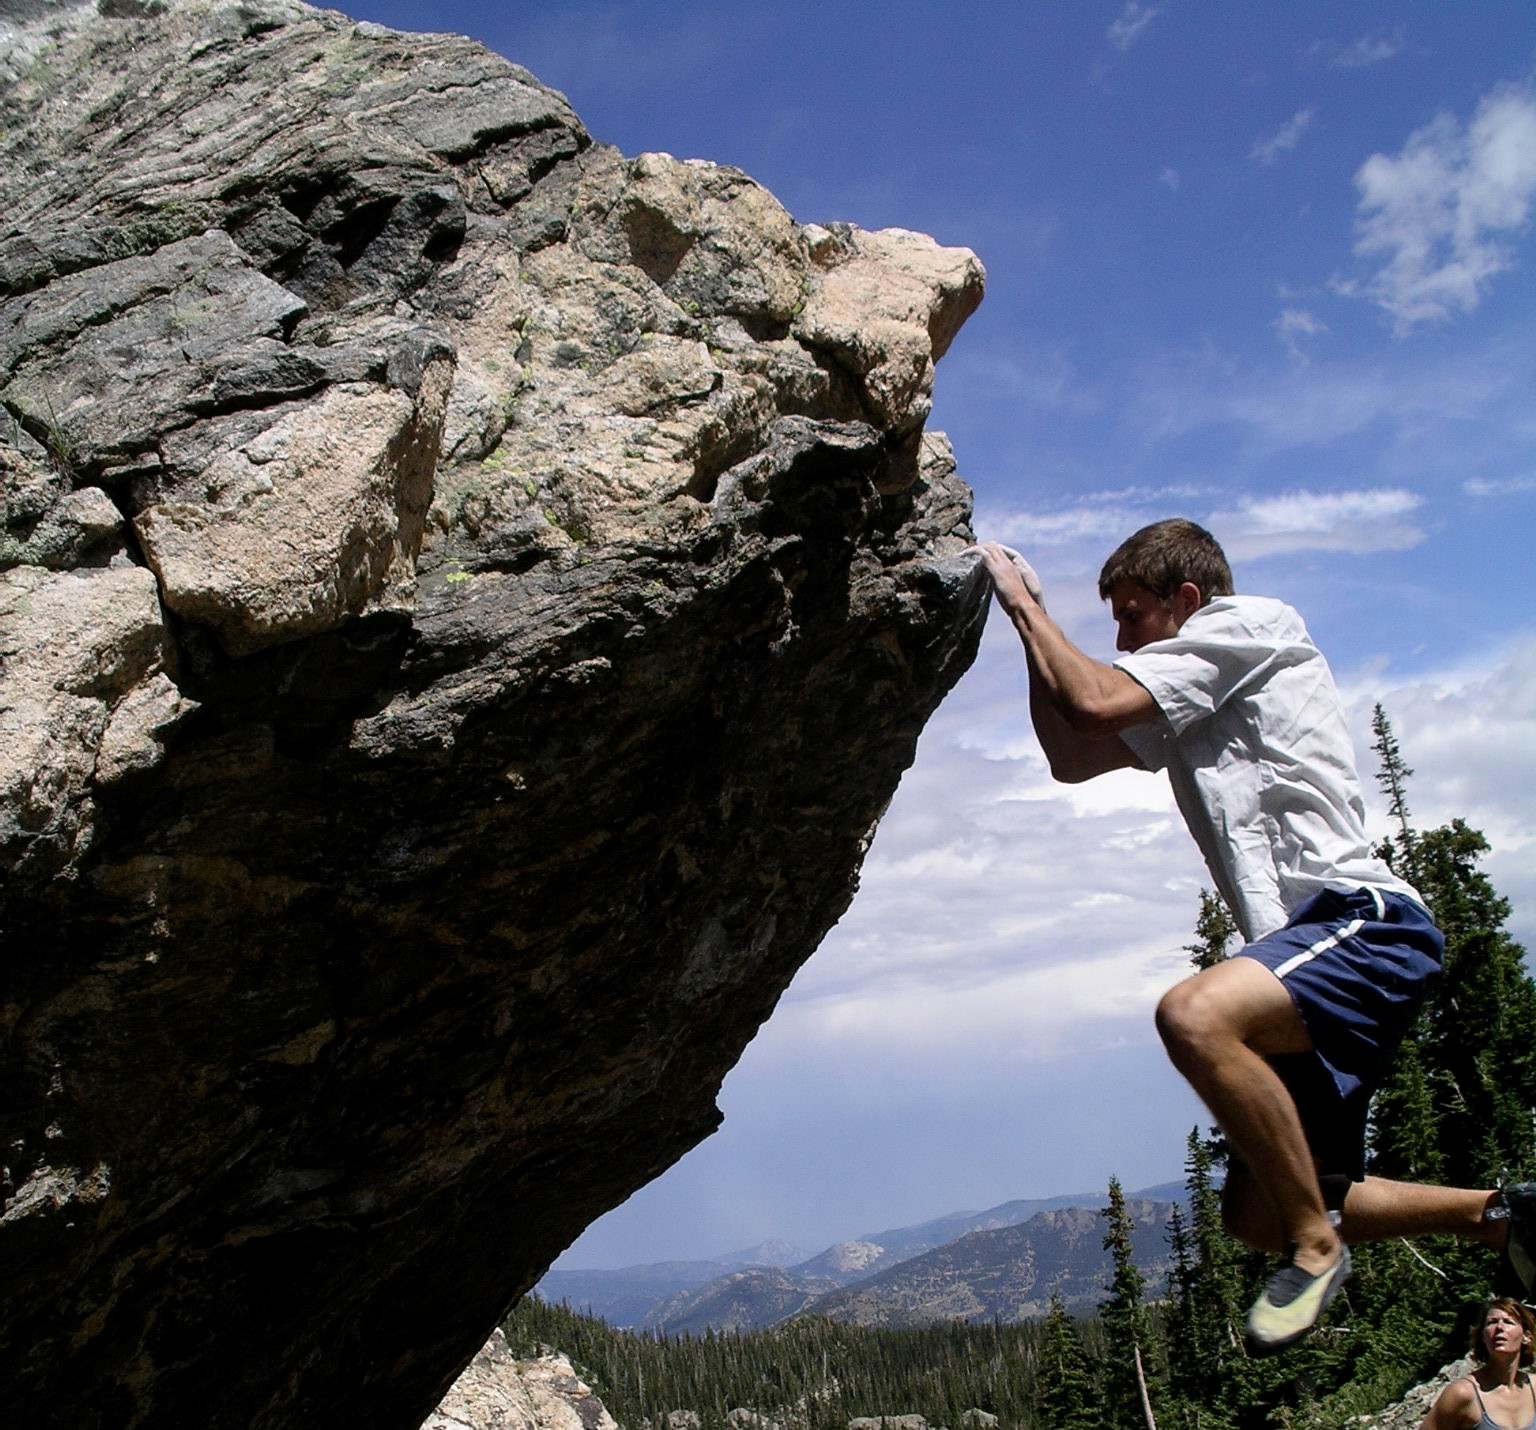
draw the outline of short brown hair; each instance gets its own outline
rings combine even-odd
[[[1497,1296],[1490,1299],[1483,1308],[1471,1333],[1471,1356],[1480,1364],[1487,1364],[1488,1354],[1483,1338],[1483,1330],[1489,1314],[1496,1309],[1505,1311],[1520,1322],[1525,1337],[1518,1361],[1521,1366],[1530,1366],[1533,1360],[1533,1339],[1536,1335],[1536,1318],[1526,1306],[1514,1298],[1505,1296]]]
[[[1195,584],[1202,594],[1202,605],[1219,596],[1231,596],[1234,591],[1230,567],[1220,546],[1207,530],[1188,520],[1175,518],[1147,525],[1125,540],[1106,561],[1099,576],[1100,598],[1108,598],[1111,588],[1123,580],[1145,588],[1166,603],[1186,581]]]

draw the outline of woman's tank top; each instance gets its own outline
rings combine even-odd
[[[1468,1377],[1473,1387],[1482,1416],[1476,1430],[1507,1430],[1490,1417],[1475,1379]],[[1532,1418],[1516,1430],[1536,1430],[1536,1385],[1533,1385],[1531,1378],[1527,1376],[1526,1385],[1531,1392],[1533,1403]]]

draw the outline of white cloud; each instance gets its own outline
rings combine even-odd
[[[1187,957],[1180,946],[1156,939],[1131,943],[1106,954],[999,971],[980,983],[966,985],[944,980],[928,983],[871,982],[847,997],[800,1002],[784,1009],[785,1033],[837,1043],[888,1044],[893,1040],[910,1050],[953,1042],[960,1028],[973,1057],[981,1044],[994,1052],[1008,1046],[1028,1046],[1036,1057],[1052,1056],[1079,1024],[1127,1022],[1146,1034],[1157,998],[1187,970]],[[1135,899],[1092,894],[1063,904],[1064,912],[1100,919],[1113,910],[1134,909]],[[1040,930],[1015,927],[1011,932],[1019,938]]]
[[[1462,491],[1467,495],[1478,499],[1496,498],[1536,491],[1536,475],[1499,479],[1474,478],[1465,480],[1462,484]]]
[[[1179,191],[1182,181],[1179,172],[1171,167],[1164,167],[1158,175],[1158,182],[1173,192]]]
[[[1132,511],[1114,506],[1096,506],[1083,504],[1052,512],[1018,512],[994,515],[987,524],[988,537],[1028,548],[1068,545],[1113,537],[1116,541],[1142,523]]]
[[[1061,785],[1050,779],[1042,764],[1039,781],[1022,781],[1007,792],[1006,800],[1019,803],[1050,801],[1065,803],[1075,818],[1130,813],[1166,814],[1175,811],[1171,790],[1166,781],[1151,779],[1140,770],[1117,770],[1081,784]],[[1137,838],[1137,831],[1127,829],[1110,836],[1121,841],[1116,847],[1129,847],[1123,841],[1129,839],[1132,845],[1145,841]],[[1144,827],[1162,831],[1169,827],[1167,820],[1160,820],[1154,825]]]
[[[1164,9],[1165,5],[1142,3],[1138,0],[1127,0],[1120,15],[1108,28],[1106,34],[1111,46],[1123,53],[1128,51],[1140,38],[1147,27]]]
[[[1313,121],[1314,113],[1310,108],[1302,108],[1272,134],[1257,139],[1250,151],[1250,158],[1266,165],[1272,165],[1284,153],[1294,150]]]
[[[1217,488],[1189,483],[1154,486],[1135,486],[1081,494],[1070,507],[1041,511],[987,507],[979,509],[975,526],[989,538],[1030,549],[1070,547],[1083,543],[1091,544],[1100,561],[1108,554],[1110,548],[1139,527],[1166,514],[1170,504],[1184,506],[1209,498]]]
[[[1217,532],[1230,559],[1241,560],[1301,551],[1348,550],[1355,553],[1409,549],[1423,541],[1424,533],[1408,519],[1422,504],[1421,496],[1400,488],[1378,488],[1365,490],[1326,492],[1298,490],[1271,497],[1243,499],[1236,508],[1210,513],[1207,524]]]
[[[1304,340],[1311,339],[1329,331],[1328,326],[1308,310],[1298,308],[1286,307],[1273,324],[1293,359],[1304,364],[1309,360],[1307,352],[1303,345]]]
[[[1369,67],[1392,59],[1402,51],[1405,42],[1403,31],[1400,27],[1389,34],[1367,34],[1345,44],[1318,41],[1313,47],[1313,52],[1326,55],[1328,64],[1337,69],[1356,69]]]
[[[1270,498],[1246,500],[1242,505],[1240,519],[1249,530],[1260,532],[1326,532],[1343,521],[1376,520],[1401,516],[1416,509],[1422,503],[1418,495],[1401,489],[1374,489],[1361,491],[1319,492],[1297,491]]]
[[[866,860],[854,906],[797,978],[774,1021],[788,1018],[806,1039],[898,1037],[929,1050],[960,1037],[973,1053],[983,1044],[998,1057],[1026,1043],[1045,1056],[1079,1021],[1131,1022],[1138,1036],[1151,1037],[1150,1014],[1157,997],[1181,973],[1198,902],[1188,887],[1167,888],[1169,876],[1196,881],[1202,872],[1195,846],[1178,823],[1166,778],[1128,770],[1074,787],[1052,783],[1029,722],[1025,665],[1012,629],[996,619],[989,625],[980,659],[931,722]],[[1086,648],[1107,654],[1113,626],[1096,610]],[[1114,1000],[1102,995],[1112,981]]]
[[[1383,703],[1412,774],[1408,784],[1408,802],[1415,827],[1434,828],[1459,817],[1486,835],[1492,847],[1483,867],[1498,890],[1512,902],[1511,933],[1531,951],[1536,952],[1536,786],[1536,632],[1527,631],[1469,661],[1409,678],[1391,674],[1390,666],[1341,677],[1341,688],[1349,704],[1370,807],[1379,833],[1388,833],[1384,799],[1370,797],[1374,788],[1369,723],[1374,703]]]
[[[1528,90],[1506,86],[1485,97],[1465,130],[1453,115],[1442,114],[1411,135],[1398,156],[1372,155],[1354,176],[1359,193],[1356,253],[1383,262],[1366,280],[1337,282],[1339,292],[1372,300],[1390,314],[1399,337],[1420,323],[1439,321],[1476,310],[1495,276],[1514,264],[1513,237],[1527,226],[1536,185],[1536,101]]]

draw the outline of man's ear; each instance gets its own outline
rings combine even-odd
[[[1203,596],[1198,586],[1192,582],[1185,581],[1174,594],[1174,608],[1181,624],[1185,620],[1203,605]]]

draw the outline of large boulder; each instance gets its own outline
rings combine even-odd
[[[401,34],[286,0],[19,1],[0,10],[0,1306],[0,1421],[83,1430],[419,1425],[510,1304],[585,1227],[711,1132],[719,1082],[853,894],[862,854],[928,715],[974,654],[985,594],[967,557],[969,498],[944,439],[925,431],[934,365],[982,294],[977,260],[910,233],[802,226],[741,172],[594,144],[561,95],[465,39]]]

